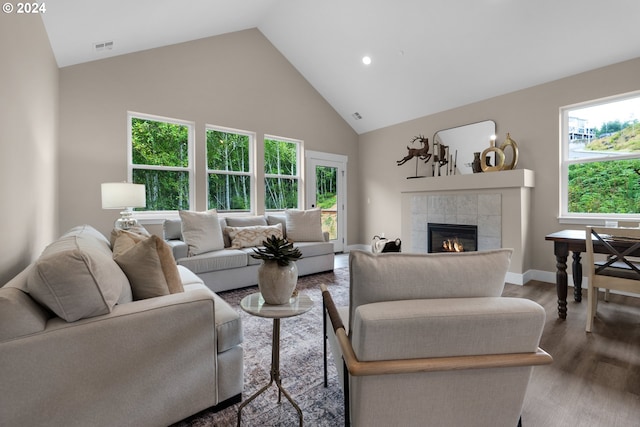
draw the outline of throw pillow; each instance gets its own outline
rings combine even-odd
[[[294,242],[313,241],[324,241],[321,220],[321,213],[320,209],[316,208],[315,209],[305,210],[301,210],[289,209],[285,210],[286,221],[287,239]]]
[[[184,211],[180,211],[182,236],[189,249],[189,255],[196,255],[216,250],[224,249],[224,242],[221,228],[216,209],[204,212]]]
[[[137,243],[150,237],[150,233],[143,234],[136,231],[126,230],[120,230],[114,229],[111,234],[112,246],[113,257],[115,258],[116,256],[125,252],[132,247]]]
[[[120,233],[125,232],[135,235],[143,237],[149,237],[150,233],[141,225],[137,225],[132,227],[127,230],[113,229],[110,236],[110,244],[113,249],[116,240]]]
[[[127,277],[131,285],[134,300],[138,300],[176,293],[183,292],[183,288],[178,269],[170,246],[156,235],[153,235],[134,244],[125,251],[114,255],[115,260]],[[126,240],[127,245],[131,237],[124,233],[115,241],[118,247],[118,240]]]
[[[112,258],[110,250],[106,252],[95,244],[92,239],[79,236],[70,236],[60,239],[48,247],[43,254],[35,263],[29,274],[27,285],[30,295],[37,301],[51,310],[57,315],[68,322],[109,313],[117,302],[125,286],[129,286],[127,278]]]
[[[236,227],[226,227],[225,230],[229,235],[232,242],[231,248],[241,248],[261,246],[262,242],[273,235],[281,239],[283,235],[281,225],[277,224],[276,226],[258,226]]]

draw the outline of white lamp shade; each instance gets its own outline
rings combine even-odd
[[[102,205],[102,209],[120,209],[140,207],[146,207],[145,185],[141,184],[137,184],[123,182],[123,183],[101,183]]]

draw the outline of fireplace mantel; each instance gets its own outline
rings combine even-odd
[[[530,268],[530,213],[531,191],[534,187],[535,172],[525,169],[450,176],[405,179],[400,183],[402,204],[402,229],[403,251],[406,246],[409,252],[426,252],[427,230],[427,222],[470,224],[478,225],[479,250],[502,247],[514,249],[507,278],[508,282],[522,285],[528,280],[527,273]]]
[[[534,188],[535,176],[533,170],[523,169],[517,169],[515,170],[459,175],[405,179],[401,186],[401,193],[432,191],[478,190],[490,189],[511,188],[517,187],[522,188]]]

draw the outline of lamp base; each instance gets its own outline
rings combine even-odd
[[[134,227],[139,225],[137,219],[133,218],[131,211],[128,210],[120,212],[121,217],[115,221],[114,228],[120,230],[128,230]]]

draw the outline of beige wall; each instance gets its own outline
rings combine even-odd
[[[431,137],[438,130],[487,119],[496,120],[499,140],[509,131],[520,147],[520,167],[534,170],[537,182],[531,197],[530,254],[524,265],[529,269],[547,272],[556,271],[551,244],[543,240],[546,234],[566,227],[581,229],[581,225],[568,226],[558,223],[559,106],[640,89],[640,58],[364,134],[359,137],[257,30],[250,30],[69,67],[58,70],[40,17],[0,14],[0,52],[3,57],[0,91],[0,191],[5,209],[0,231],[5,241],[0,258],[0,283],[7,279],[38,255],[44,246],[61,232],[78,223],[90,223],[107,233],[117,213],[100,208],[99,183],[126,179],[126,114],[128,110],[194,121],[196,125],[196,149],[200,151],[199,169],[204,168],[204,125],[209,123],[253,131],[259,136],[270,134],[302,139],[307,149],[349,156],[348,244],[368,244],[372,236],[383,232],[389,237],[401,235],[401,187],[407,176],[414,175],[414,163],[398,167],[394,161],[403,157],[409,140],[418,133]],[[196,209],[205,209],[205,184],[198,181]]]
[[[360,181],[361,185],[360,196],[361,211],[365,214],[360,224],[359,235],[363,240],[384,231],[388,237],[400,235],[401,196],[399,189],[406,177],[415,174],[415,163],[411,162],[398,168],[393,160],[399,159],[406,154],[406,146],[414,135],[423,134],[431,138],[438,130],[488,119],[496,120],[498,141],[504,141],[507,131],[518,144],[520,157],[518,168],[532,169],[535,173],[535,187],[531,192],[530,257],[525,262],[525,268],[547,272],[556,272],[552,244],[543,240],[546,234],[565,228],[582,229],[582,225],[560,224],[558,220],[559,206],[559,108],[566,105],[640,89],[640,58],[633,60],[548,83],[433,115],[421,118],[361,135],[359,143]],[[426,188],[429,184],[428,177],[423,181]]]
[[[57,203],[56,174],[58,107],[58,70],[40,15],[21,15],[0,13],[0,54],[2,58],[0,69],[0,199],[2,203],[2,219],[0,223],[0,233],[3,243],[0,247],[0,286],[31,262],[57,234],[56,224]]]
[[[258,30],[253,29],[64,68],[60,72],[61,109],[60,128],[60,229],[64,230],[78,223],[91,223],[104,232],[109,232],[117,215],[116,211],[102,211],[100,204],[100,182],[126,180],[127,110],[195,122],[197,162],[196,169],[202,171],[205,167],[205,124],[212,124],[255,132],[259,141],[266,134],[303,140],[306,149],[348,156],[348,194],[356,194],[358,189],[357,156],[358,136]],[[354,203],[349,206],[347,242],[357,242],[357,218],[359,206]],[[202,179],[196,182],[196,210],[206,210],[206,181]],[[263,197],[259,195],[258,206],[262,206]]]

